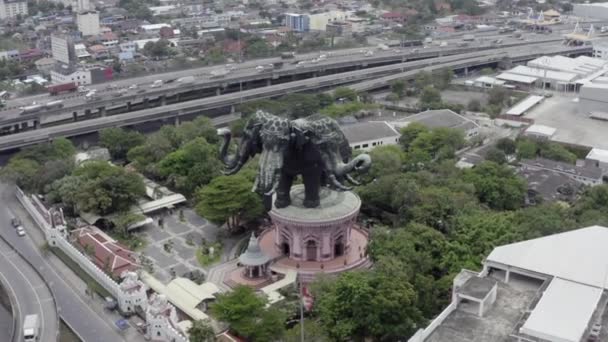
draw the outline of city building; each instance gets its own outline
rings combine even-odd
[[[23,16],[27,16],[28,12],[27,1],[19,0],[0,0],[0,20],[3,20],[17,17],[19,15]]]
[[[20,55],[18,50],[11,50],[5,51],[7,50],[3,51],[0,51],[0,60],[11,60],[18,61]]]
[[[341,22],[335,21],[337,22],[331,22],[326,25],[326,30],[327,34],[338,37],[342,36],[343,37],[347,37],[352,36],[353,30],[352,32],[352,27],[351,23],[347,22]]]
[[[328,12],[313,14],[309,15],[309,29],[312,31],[325,31],[328,23],[337,22],[343,22],[347,20],[353,14],[349,12],[339,11],[330,11]]]
[[[355,150],[361,150],[368,151],[377,146],[392,145],[398,144],[400,134],[390,123],[377,121],[375,122],[365,122],[341,125],[340,127],[347,139],[351,148]]]
[[[496,247],[484,260],[481,273],[464,270],[453,280],[452,301],[425,329],[421,329],[407,342],[528,341],[567,342],[594,341],[608,341],[608,315],[605,311],[608,300],[605,262],[608,258],[608,227],[592,226],[558,234]]]
[[[72,40],[69,36],[65,36],[51,35],[51,50],[53,58],[57,61],[63,63],[70,65],[74,60],[75,54],[74,45]]]
[[[77,23],[78,29],[82,34],[84,36],[94,36],[100,34],[99,12],[95,11],[84,11],[86,12],[81,12],[77,14]]]
[[[296,32],[306,32],[310,30],[310,20],[309,16],[305,14],[289,13],[285,13],[285,26],[290,29]]]
[[[78,85],[82,85],[95,84],[107,81],[113,78],[112,68],[94,65],[92,66],[82,67],[69,66],[64,64],[58,66],[53,70],[51,72],[51,80],[53,84],[60,84],[72,82],[76,83]]]
[[[145,319],[147,324],[146,335],[146,340],[157,341],[164,341],[187,342],[188,340],[184,332],[179,325],[177,312],[175,308],[167,299],[164,295],[153,294],[150,297],[145,313]]]
[[[76,8],[77,12],[85,12],[91,10],[90,3],[90,1],[88,0],[77,0],[76,3]]]
[[[430,128],[438,128],[442,127],[462,130],[466,139],[469,139],[479,134],[480,125],[475,122],[467,118],[448,109],[443,109],[439,110],[429,110],[410,116],[399,121],[393,122],[392,123],[395,127],[399,128],[407,126],[410,122],[418,122]]]
[[[35,65],[37,70],[44,74],[50,74],[51,70],[55,67],[56,61],[55,59],[51,58],[41,58],[34,62]]]
[[[153,24],[141,25],[140,28],[144,33],[151,34],[157,34],[159,33],[161,28],[166,27],[171,27],[171,25],[164,23],[160,23],[158,24]]]
[[[604,60],[608,60],[608,40],[604,39],[599,39],[601,40],[595,40],[592,42],[593,52],[592,56],[595,58],[603,59]]]
[[[75,55],[78,60],[85,59],[91,57],[91,56],[86,47],[84,44],[76,44],[74,45]]]

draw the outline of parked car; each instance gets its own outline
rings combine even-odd
[[[16,232],[17,230],[17,235],[20,236],[25,236],[25,231],[23,227],[19,226],[18,228],[17,226]]]
[[[14,228],[16,228],[20,226],[21,226],[21,222],[20,219],[14,217],[11,219],[11,223]]]

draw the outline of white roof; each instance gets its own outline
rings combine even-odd
[[[513,74],[508,72],[504,72],[497,76],[496,78],[508,81],[527,84],[531,84],[535,82],[538,78],[534,77],[521,75]]]
[[[592,148],[592,149],[588,154],[585,159],[595,160],[606,163],[608,163],[608,150],[605,150],[596,148]]]
[[[537,58],[527,63],[528,66],[534,68],[548,69],[556,71],[574,73],[583,76],[587,75],[600,69],[607,63],[599,59],[589,57],[581,58],[572,58],[558,55],[556,56],[545,56]]]
[[[482,76],[476,79],[475,78],[475,82],[488,84],[497,85],[504,85],[505,82],[500,80],[497,80],[496,78],[488,76]]]
[[[534,68],[526,66],[520,65],[514,68],[507,71],[512,74],[516,74],[526,76],[540,78],[545,78],[549,80],[553,80],[561,82],[571,82],[575,80],[578,76],[577,74],[573,73],[557,71],[538,68]]]
[[[576,342],[581,341],[593,314],[597,306],[603,290],[599,288],[580,284],[555,277],[551,282],[543,294],[540,300],[520,330],[521,333],[533,336],[547,341]]]
[[[165,23],[161,23],[159,24],[155,24],[141,25],[140,27],[144,30],[148,31],[149,30],[159,30],[164,27],[170,27],[170,25]]]
[[[549,126],[542,125],[536,124],[529,126],[525,131],[526,134],[532,134],[549,136],[550,137],[554,135],[557,129]]]
[[[511,115],[516,115],[518,116],[523,114],[531,108],[542,101],[545,98],[542,96],[535,95],[531,95],[519,102],[506,112],[506,114]]]
[[[608,268],[608,228],[601,226],[592,226],[576,230],[506,245],[495,248],[486,259],[486,262],[502,264],[557,277],[579,283],[602,288],[606,288],[605,278]]]

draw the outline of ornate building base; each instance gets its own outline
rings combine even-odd
[[[304,188],[301,184],[293,187],[291,191],[292,204],[288,207],[279,209],[275,207],[269,213],[273,223],[272,227],[264,231],[259,238],[262,251],[274,261],[273,265],[282,268],[295,269],[307,281],[311,281],[317,273],[337,273],[356,268],[367,267],[371,265],[366,255],[368,236],[367,232],[355,225],[361,202],[359,197],[351,192],[340,192],[324,188],[320,192],[321,201],[320,208],[307,208],[303,206]]]

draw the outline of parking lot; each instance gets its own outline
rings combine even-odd
[[[577,94],[554,93],[554,97],[548,98],[525,115],[526,118],[534,119],[536,124],[544,125],[556,128],[557,130],[552,140],[565,143],[596,147],[603,149],[608,149],[608,141],[606,138],[606,132],[608,132],[608,122],[599,120],[591,119],[583,113],[578,113],[578,105]]]

